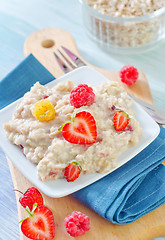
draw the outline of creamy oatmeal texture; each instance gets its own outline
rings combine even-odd
[[[97,132],[97,139],[95,143],[91,145],[82,145],[69,143],[63,138],[62,133],[57,130],[62,124],[71,120],[71,116],[75,109],[70,103],[70,92],[75,87],[72,81],[68,81],[64,83],[61,83],[50,89],[37,83],[32,87],[30,92],[26,93],[22,100],[18,105],[11,120],[7,123],[4,126],[8,139],[14,144],[23,147],[23,151],[26,157],[33,163],[37,164],[37,172],[39,177],[42,181],[55,179],[64,177],[64,168],[68,162],[74,159],[80,163],[83,173],[92,173],[99,172],[103,173],[108,171],[117,165],[117,157],[120,154],[130,146],[137,143],[141,134],[141,129],[138,123],[134,117],[134,112],[132,108],[132,100],[128,98],[127,94],[119,84],[115,82],[106,82],[99,86],[92,86],[95,94],[95,102],[90,106],[81,107],[80,111],[84,110],[90,112],[96,120]],[[56,114],[54,120],[47,122],[40,122],[32,116],[32,109],[35,103],[43,98],[45,95],[50,97],[46,98],[52,102],[55,107]],[[133,131],[128,130],[118,132],[114,129],[113,122],[114,111],[112,107],[113,105],[129,114],[130,118],[130,124]]]
[[[147,18],[142,20],[133,20],[134,17],[146,16],[153,13],[161,8],[165,7],[165,0],[111,0],[86,0],[88,5],[100,13],[112,17],[123,18],[123,19],[123,21],[116,21],[112,19],[108,21],[96,16],[92,13],[88,18],[88,23],[87,30],[88,28],[94,37],[95,35],[97,40],[104,43],[108,46],[107,44],[120,47],[136,47],[151,43],[155,41],[161,37],[161,33],[163,30],[163,25],[165,14],[151,18]],[[133,21],[128,21],[124,19],[124,18],[129,18]]]

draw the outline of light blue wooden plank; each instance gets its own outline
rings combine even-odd
[[[0,227],[1,225],[0,232],[0,239],[5,240],[9,239],[14,240],[19,239],[18,219],[16,201],[15,197],[15,193],[13,191],[13,185],[7,161],[1,149],[0,150],[0,199]]]

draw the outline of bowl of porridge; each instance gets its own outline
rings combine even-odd
[[[104,82],[96,87],[92,85],[95,96],[94,101],[92,104],[76,108],[70,103],[70,95],[72,90],[76,87],[73,81],[69,80],[58,84],[52,88],[48,88],[38,83],[33,86],[30,91],[25,94],[21,102],[18,104],[10,121],[4,124],[6,135],[10,142],[20,147],[27,159],[37,166],[37,175],[42,181],[53,180],[64,178],[64,170],[68,162],[74,160],[81,164],[82,174],[99,173],[106,173],[117,166],[117,158],[123,151],[132,146],[136,145],[139,141],[142,131],[139,123],[136,119],[132,106],[133,103],[124,90],[117,82]],[[62,125],[72,121],[72,116],[77,116],[81,114],[81,126],[86,119],[83,113],[93,116],[95,120],[97,136],[91,143],[84,141],[83,144],[79,141],[73,142],[65,138],[63,133],[59,129]],[[114,115],[120,111],[129,114],[129,124],[122,131],[117,131],[114,127]],[[45,106],[47,106],[47,114],[48,119],[41,119]],[[73,130],[68,132],[69,135],[75,136],[75,131]],[[84,131],[79,132],[76,128],[76,133],[78,132],[78,139],[83,138],[79,135]],[[51,105],[56,113],[51,115],[52,110]],[[90,131],[89,123],[86,131]],[[36,112],[34,107],[40,110]],[[40,111],[39,115],[36,114]],[[35,114],[32,112],[35,110]]]
[[[135,53],[141,51],[148,50],[155,46],[159,42],[165,38],[165,0],[156,1],[146,0],[147,1],[139,0],[114,0],[110,1],[104,0],[80,0],[82,7],[82,11],[83,21],[88,34],[97,44],[103,48],[112,52],[123,53]]]
[[[107,175],[127,162],[139,153],[155,139],[159,132],[159,128],[155,121],[133,100],[129,97],[119,83],[111,81],[100,73],[93,69],[86,66],[77,69],[43,86],[37,83],[20,99],[0,111],[0,145],[11,161],[26,178],[47,195],[53,197],[63,197],[91,184]],[[74,124],[78,116],[84,121],[93,124],[93,121],[85,121],[84,112],[86,113],[86,117],[91,116],[95,119],[95,127],[97,133],[90,143],[71,142],[60,130],[61,126],[66,123],[63,128],[74,119]],[[72,90],[84,83],[93,89],[92,102],[90,97],[90,105],[77,106],[71,104],[70,97]],[[78,178],[73,181],[68,182],[64,174],[64,170],[72,160],[77,161],[81,167],[81,173]],[[129,117],[129,121],[122,131],[117,129],[114,123],[114,116],[122,110]]]

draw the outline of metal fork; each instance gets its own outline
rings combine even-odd
[[[60,49],[57,50],[61,56],[63,57],[61,58],[58,56],[60,55],[57,55],[54,51],[54,54],[59,65],[64,73],[67,73],[74,69],[78,67],[85,66],[87,65],[78,57],[68,49],[66,47],[62,46],[61,47],[67,55],[68,57],[69,55],[70,60],[64,55]],[[62,59],[63,58],[65,60],[65,63]],[[67,63],[68,65],[65,64]]]
[[[58,54],[54,52],[54,55],[60,67],[64,73],[67,73],[71,71],[76,68],[83,66],[86,66],[86,63],[85,63],[78,57],[72,52],[70,50],[63,46],[61,46],[63,52],[59,49],[57,49],[58,53]],[[147,103],[140,100],[135,97],[129,95],[129,96],[141,105],[145,110],[158,124],[163,125],[165,124],[165,110],[161,109],[158,108],[152,105]]]

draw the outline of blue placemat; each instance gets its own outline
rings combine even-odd
[[[91,208],[105,218],[116,224],[126,224],[134,221],[165,203],[165,166],[160,163],[165,160],[165,129],[161,127],[160,134],[148,147],[127,163],[107,176],[93,184],[73,194],[73,196]],[[5,78],[0,81],[0,108],[2,108],[21,97],[27,92],[34,83],[38,81],[42,84],[46,84],[55,78],[39,63],[35,57],[31,54],[10,73]]]

